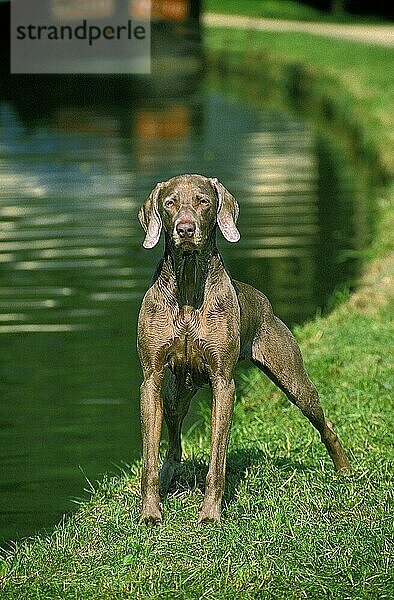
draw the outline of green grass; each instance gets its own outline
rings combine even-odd
[[[209,452],[208,411],[203,408],[201,422],[186,436],[185,458],[174,489],[165,500],[164,525],[158,529],[139,526],[139,465],[133,465],[127,472],[97,484],[89,499],[48,537],[40,536],[19,544],[0,561],[0,597],[4,599],[66,599],[203,598],[236,598],[360,600],[391,599],[394,595],[392,531],[393,516],[393,345],[389,324],[393,306],[389,274],[392,243],[392,210],[389,203],[390,183],[386,183],[375,200],[378,211],[375,239],[370,249],[367,274],[356,296],[339,295],[332,313],[296,329],[309,372],[319,388],[326,414],[334,422],[353,465],[353,472],[345,476],[336,475],[317,435],[303,417],[256,369],[240,376],[229,455],[223,517],[221,523],[197,528],[196,523]],[[392,125],[388,118],[392,108],[392,56],[381,50],[294,35],[245,34],[220,30],[208,31],[207,44],[220,54],[230,40],[237,53],[221,53],[221,64],[250,71],[259,86],[268,70],[268,80],[291,93],[304,93],[311,109],[326,110],[332,120],[342,126],[348,121],[365,149],[369,149],[389,180],[392,164]]]
[[[302,3],[288,0],[226,0],[225,4],[222,0],[203,0],[203,8],[205,12],[245,15],[255,17],[318,22],[322,21],[327,22],[350,22],[365,23],[380,22],[383,20],[376,17],[362,17],[351,15],[347,13],[335,14],[328,12],[324,12]]]

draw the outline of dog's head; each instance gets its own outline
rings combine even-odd
[[[157,244],[163,227],[175,246],[187,251],[196,250],[215,234],[216,222],[226,240],[236,242],[240,237],[236,224],[239,212],[238,204],[235,199],[221,183],[215,178],[209,178],[199,175],[182,175],[174,177],[166,182],[158,183],[139,211],[139,220],[146,233],[143,244],[144,248],[152,248]]]

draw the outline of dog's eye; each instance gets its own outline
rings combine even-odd
[[[208,198],[204,197],[200,197],[199,199],[199,203],[202,205],[209,205],[210,203]]]
[[[165,200],[164,205],[166,208],[170,208],[170,207],[174,206],[175,203],[174,200],[175,199],[169,198]]]

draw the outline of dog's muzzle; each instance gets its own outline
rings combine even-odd
[[[178,235],[181,239],[189,239],[193,237],[195,233],[196,229],[196,224],[192,221],[182,221],[177,223],[176,227],[176,231]]]
[[[195,219],[191,214],[184,214],[177,219],[175,223],[173,232],[175,241],[178,244],[185,244],[188,242],[194,244],[198,243],[199,235],[199,229]]]

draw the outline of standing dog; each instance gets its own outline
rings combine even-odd
[[[337,470],[351,468],[331,423],[325,419],[316,389],[306,373],[298,345],[289,330],[273,313],[268,299],[259,291],[248,285],[231,279],[216,248],[216,225],[229,242],[238,242],[240,235],[236,226],[239,209],[236,200],[217,179],[194,175],[180,175],[157,185],[139,212],[139,219],[146,233],[143,245],[147,249],[156,246],[163,228],[165,236],[164,256],[158,266],[153,283],[143,299],[138,322],[138,349],[143,372],[143,382],[141,386],[141,413],[143,448],[142,482],[142,522],[156,524],[162,521],[159,487],[163,494],[168,490],[176,467],[181,459],[181,426],[193,396],[202,384],[209,383],[213,391],[211,434],[211,453],[204,498],[199,517],[200,523],[219,520],[225,481],[226,455],[230,432],[235,392],[233,373],[237,361],[248,358],[270,378],[304,414],[318,431]],[[168,428],[169,444],[159,483],[158,457],[163,413]],[[162,398],[161,387],[167,368],[170,373]]]

